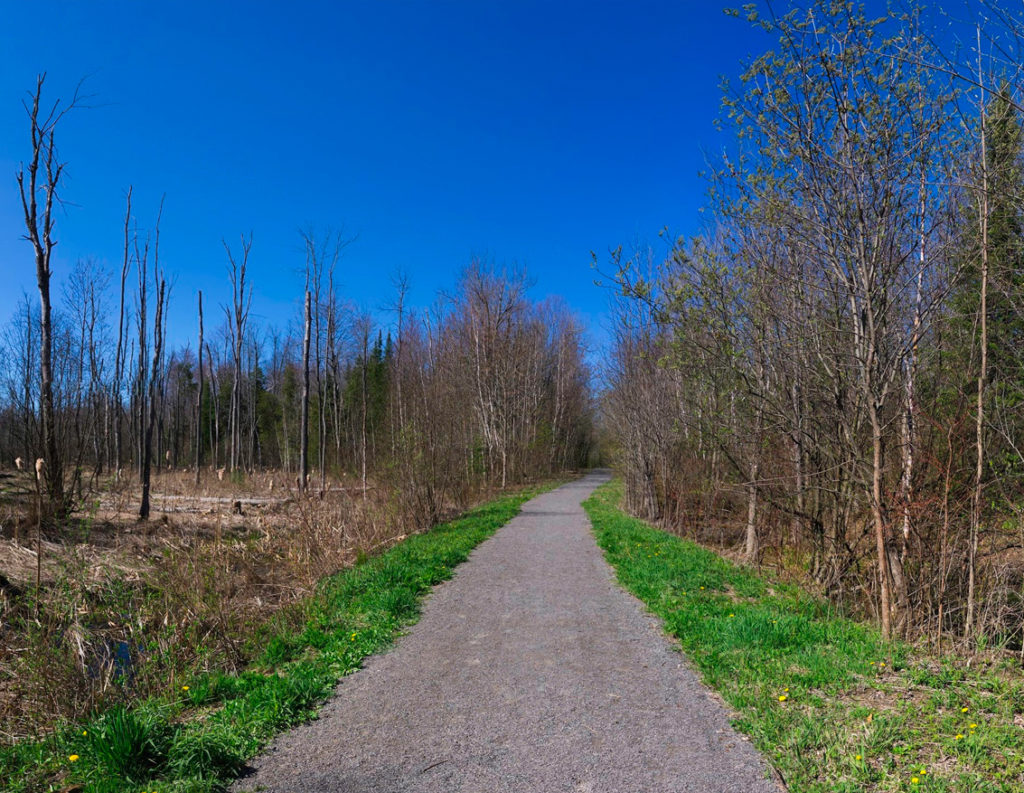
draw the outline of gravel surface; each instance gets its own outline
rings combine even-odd
[[[593,538],[580,502],[608,476],[594,474],[527,502],[520,515],[475,550],[451,580],[436,588],[426,603],[421,620],[389,652],[369,659],[364,669],[343,680],[317,720],[281,736],[234,787],[235,791],[378,793],[401,791],[555,793],[561,791],[652,793],[684,791],[778,793],[757,750],[730,728],[724,709],[702,685],[641,603],[618,587]]]

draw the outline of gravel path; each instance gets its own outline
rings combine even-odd
[[[428,598],[421,620],[389,652],[369,659],[364,669],[343,680],[317,720],[281,736],[233,789],[298,793],[388,793],[400,791],[473,793],[590,791],[594,793],[777,792],[757,751],[730,728],[723,708],[711,697],[639,602],[618,587],[591,534],[580,502],[608,477],[594,474],[527,502],[520,515],[474,551],[470,559]]]

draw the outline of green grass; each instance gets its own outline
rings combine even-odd
[[[463,517],[406,540],[385,553],[323,580],[315,594],[302,604],[306,623],[303,631],[273,633],[273,621],[267,631],[265,649],[256,664],[239,675],[198,674],[169,697],[154,698],[131,710],[115,707],[85,723],[62,725],[44,741],[20,743],[0,751],[0,789],[8,793],[33,793],[80,785],[84,793],[121,793],[125,791],[192,793],[221,791],[246,763],[279,731],[311,718],[340,678],[356,670],[367,656],[385,648],[418,617],[421,599],[431,587],[447,579],[474,548],[517,514],[521,505],[544,488],[536,488],[505,497],[468,512]]]
[[[921,655],[905,644],[883,641],[876,629],[835,615],[827,605],[794,587],[773,583],[701,547],[624,515],[618,508],[622,484],[614,482],[599,489],[585,504],[598,541],[622,584],[658,615],[709,686],[717,690],[733,710],[735,728],[749,735],[777,769],[791,792],[956,791],[1016,793],[1024,789],[1024,684],[1019,667],[1011,661],[968,670],[958,659]]]

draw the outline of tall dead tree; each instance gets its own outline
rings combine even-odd
[[[210,443],[213,455],[213,469],[220,468],[220,445],[219,394],[218,367],[208,342],[206,346],[208,364],[210,371],[210,382],[212,410],[212,422],[210,422]]]
[[[144,420],[140,427],[142,435],[140,469],[142,492],[139,518],[144,521],[148,519],[150,512],[150,483],[152,464],[153,431],[156,424],[162,379],[162,360],[165,331],[164,326],[164,314],[166,303],[166,282],[160,270],[159,261],[159,228],[163,205],[162,199],[158,213],[154,239],[154,270],[153,274],[156,300],[153,324],[153,351],[148,386],[148,394],[140,393],[141,408],[140,413]],[[140,264],[140,272],[145,273],[145,256]],[[145,367],[144,356],[140,354],[141,368]],[[144,322],[145,314],[143,310],[142,317]]]
[[[135,381],[132,388],[134,401],[132,415],[136,428],[134,437],[136,465],[140,478],[143,474],[144,430],[146,422],[147,360],[149,347],[148,332],[148,274],[149,238],[141,243],[137,231],[134,235],[135,260],[137,264],[138,290],[136,297],[136,316],[138,335],[138,348],[136,366]]]
[[[121,387],[125,362],[124,340],[125,320],[125,294],[127,277],[130,265],[130,232],[132,188],[130,185],[127,192],[124,226],[123,253],[120,280],[120,291],[118,333],[115,360],[114,378],[112,388],[110,412],[113,425],[115,451],[113,467],[115,471],[115,477],[120,477],[123,456],[122,439],[122,398]]]
[[[51,508],[56,512],[63,512],[66,508],[63,483],[63,468],[57,441],[56,415],[53,392],[52,338],[53,334],[50,293],[51,255],[56,242],[53,236],[55,221],[53,213],[55,206],[61,203],[59,192],[65,164],[60,161],[55,142],[55,131],[58,124],[80,99],[77,90],[69,103],[63,105],[58,99],[46,108],[41,106],[43,88],[46,76],[45,72],[38,76],[36,88],[29,101],[22,103],[29,117],[32,152],[30,160],[19,169],[17,177],[26,228],[25,238],[34,248],[38,290],[40,298],[40,405],[47,492]]]
[[[154,279],[156,288],[156,302],[154,315],[152,364],[148,387],[148,412],[143,433],[141,478],[142,492],[139,516],[140,520],[147,520],[150,514],[150,483],[152,464],[153,431],[157,421],[157,410],[161,379],[161,366],[164,338],[164,313],[166,297],[166,282],[159,270],[155,267]]]
[[[368,397],[367,390],[368,340],[370,329],[370,317],[364,317],[361,322],[362,348],[361,377],[361,415],[360,438],[361,473],[362,497],[365,502],[367,491],[367,419]]]
[[[305,492],[308,472],[309,398],[310,375],[309,370],[310,338],[311,332],[311,292],[307,289],[305,293],[304,316],[304,330],[302,368],[303,370],[300,439],[300,472],[299,489]]]
[[[195,433],[195,486],[199,487],[201,475],[203,438],[202,433],[202,404],[204,387],[203,366],[203,349],[204,337],[202,297],[201,289],[198,294],[198,386],[196,404]]]
[[[232,306],[223,308],[227,317],[232,348],[233,372],[229,421],[230,443],[229,470],[234,471],[238,467],[240,459],[241,431],[241,385],[242,351],[245,328],[252,299],[251,284],[247,288],[246,280],[247,264],[252,245],[252,234],[247,238],[241,237],[241,255],[237,259],[227,244],[223,243],[229,259],[228,273],[232,288]]]

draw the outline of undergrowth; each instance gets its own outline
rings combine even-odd
[[[793,586],[773,583],[697,545],[622,514],[618,507],[622,484],[614,482],[597,490],[584,504],[599,542],[621,583],[661,619],[709,686],[717,690],[734,711],[734,726],[754,739],[792,793],[859,793],[863,791],[970,791],[974,793],[1016,793],[1024,789],[1024,680],[1013,662],[970,669],[953,657],[921,656],[910,645],[883,641],[876,629],[833,614],[828,605]]]
[[[535,488],[493,501],[431,531],[409,538],[384,553],[322,580],[313,595],[294,607],[303,609],[302,630],[289,629],[295,620],[271,621],[264,632],[265,648],[256,662],[237,676],[221,672],[199,674],[175,686],[174,694],[150,698],[131,710],[119,705],[82,722],[62,724],[43,741],[25,741],[0,750],[0,788],[7,793],[31,793],[69,789],[90,793],[118,793],[135,790],[156,793],[204,793],[221,790],[278,731],[310,719],[340,678],[358,669],[364,658],[387,647],[403,629],[417,619],[421,598],[433,586],[447,579],[473,548],[511,519],[524,502],[542,490]]]

